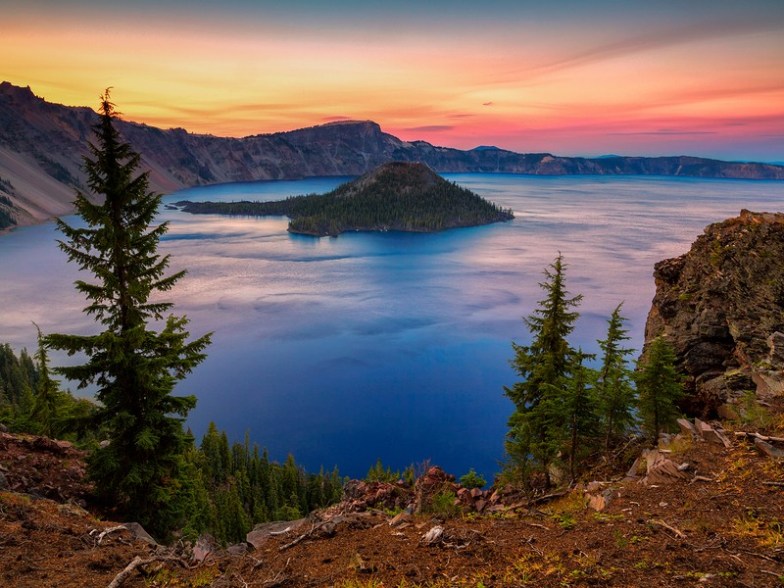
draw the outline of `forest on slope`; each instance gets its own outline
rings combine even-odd
[[[512,211],[503,209],[472,192],[442,178],[422,163],[393,162],[385,164],[355,180],[344,184],[323,195],[310,194],[271,202],[197,202],[183,201],[176,203],[186,212],[197,214],[217,214],[251,216],[284,215],[291,219],[288,231],[317,236],[336,235],[348,231],[387,231],[430,232],[459,227],[474,226],[513,219]]]

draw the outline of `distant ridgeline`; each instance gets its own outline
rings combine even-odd
[[[513,219],[512,210],[503,209],[472,192],[444,179],[422,163],[394,162],[382,165],[368,173],[325,194],[297,196],[274,202],[199,202],[181,201],[176,204],[184,211],[197,214],[217,214],[250,216],[285,215],[290,219],[289,232],[318,236],[335,235],[348,231],[388,231],[431,232],[460,227],[476,226]]]

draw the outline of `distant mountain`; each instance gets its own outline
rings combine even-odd
[[[186,211],[197,214],[210,213],[250,216],[285,215],[291,219],[288,231],[317,236],[335,236],[346,231],[381,231],[432,232],[461,227],[475,226],[514,219],[511,210],[504,210],[470,191],[444,179],[422,163],[392,162],[382,165],[355,180],[346,183],[323,195],[304,195],[271,202],[194,202],[184,201],[176,204]]]
[[[497,148],[480,148],[467,151],[435,146],[423,141],[406,142],[382,131],[378,124],[370,121],[344,121],[286,132],[251,136],[237,139],[187,133],[184,129],[164,130],[142,124],[121,121],[117,128],[142,156],[144,165],[150,169],[152,189],[167,193],[188,186],[228,182],[325,176],[360,175],[383,163],[394,161],[423,162],[437,172],[496,172],[545,175],[587,174],[614,175],[660,175],[760,179],[784,179],[784,167],[764,164],[724,162],[693,157],[617,157],[596,159],[560,157],[545,153],[521,154]],[[35,96],[31,90],[3,82],[0,86],[0,195],[13,203],[10,208],[0,200],[0,211],[12,215],[18,224],[30,224],[70,212],[75,189],[85,189],[85,179],[82,164],[97,116],[91,109],[53,104]]]

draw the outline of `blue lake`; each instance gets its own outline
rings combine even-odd
[[[537,306],[543,269],[562,251],[566,264],[569,291],[585,295],[573,343],[593,352],[612,309],[623,300],[633,345],[639,349],[654,288],[652,269],[656,261],[684,253],[707,224],[738,214],[741,209],[781,211],[784,182],[626,177],[542,177],[455,173],[446,177],[515,212],[514,222],[433,234],[355,233],[321,239],[287,234],[285,218],[233,218],[162,211],[160,217],[172,223],[161,249],[172,256],[171,269],[188,268],[189,273],[166,298],[175,302],[175,313],[189,315],[192,335],[215,331],[208,358],[178,389],[178,393],[195,394],[199,400],[187,423],[199,437],[212,419],[236,441],[247,433],[279,460],[291,452],[309,469],[338,465],[342,473],[361,477],[378,457],[394,469],[429,460],[460,476],[472,467],[490,476],[498,470],[511,403],[503,396],[503,387],[516,381],[509,364],[512,340],[525,344],[529,338],[521,319]],[[46,332],[94,332],[94,325],[80,313],[84,303],[71,285],[78,274],[56,247],[57,233],[52,223],[18,230],[0,238],[0,341],[34,349],[34,320]],[[191,189],[168,196],[165,200],[268,200],[331,189],[346,178],[326,178],[297,181],[233,184]]]

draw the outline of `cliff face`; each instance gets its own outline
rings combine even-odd
[[[680,367],[687,375],[686,385],[691,397],[687,409],[696,414],[712,415],[726,402],[738,399],[745,391],[756,390],[758,398],[784,393],[784,265],[784,214],[756,213],[745,210],[738,217],[708,226],[686,255],[656,263],[654,274],[657,289],[646,325],[646,343],[663,333],[674,346]]]
[[[609,175],[660,175],[762,179],[784,179],[784,167],[764,164],[731,163],[691,157],[612,157],[595,159],[560,157],[544,153],[520,154],[492,147],[484,147],[466,151],[435,146],[423,141],[406,142],[382,131],[378,124],[370,121],[343,121],[287,132],[245,137],[240,139],[191,134],[182,129],[163,130],[131,122],[120,121],[117,126],[125,138],[142,157],[145,168],[149,169],[152,189],[167,193],[186,186],[227,182],[362,174],[388,161],[423,162],[437,172],[496,172],[545,175],[586,174]],[[91,109],[69,107],[49,103],[35,96],[29,88],[21,88],[4,81],[0,86],[0,193],[13,201],[17,223],[28,224],[70,212],[75,189],[85,190],[85,179],[82,164],[97,116]]]

